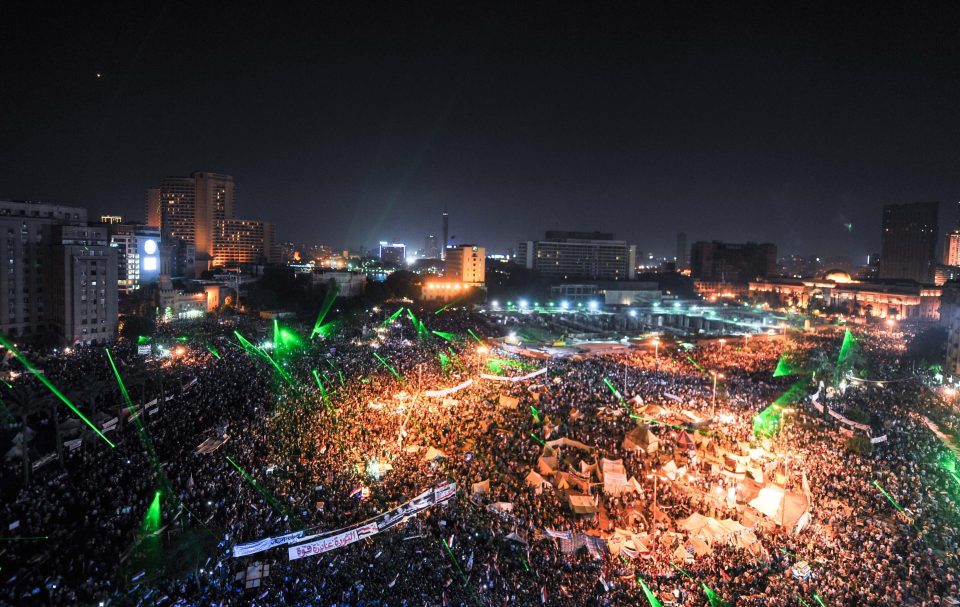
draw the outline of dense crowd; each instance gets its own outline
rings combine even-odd
[[[419,332],[407,313],[391,321],[385,308],[340,325],[336,334],[281,342],[259,352],[241,347],[233,330],[259,345],[274,338],[272,324],[253,320],[192,325],[181,342],[176,328],[166,328],[153,344],[167,343],[172,357],[143,357],[133,344],[117,344],[112,353],[136,407],[166,393],[155,413],[140,408],[144,434],[131,421],[103,350],[87,348],[56,357],[24,352],[94,420],[122,419],[108,435],[116,449],[82,427],[82,446],[37,469],[26,482],[20,456],[4,461],[0,601],[12,605],[164,604],[285,605],[645,605],[641,577],[664,605],[705,605],[702,583],[735,605],[813,605],[815,595],[828,605],[939,605],[958,596],[957,480],[952,452],[930,431],[921,414],[952,434],[960,420],[926,375],[914,376],[901,361],[903,336],[864,328],[856,330],[872,381],[827,388],[816,375],[771,376],[785,350],[800,364],[839,347],[842,333],[705,342],[689,352],[670,344],[613,355],[522,361],[496,348],[497,321],[462,309],[425,315]],[[743,520],[749,506],[716,497],[737,486],[736,475],[719,474],[702,451],[689,446],[698,426],[717,449],[762,448],[788,491],[811,490],[810,523],[799,533],[755,517],[756,550],[718,541],[709,552],[677,560],[676,549],[687,544],[679,522],[694,513]],[[380,514],[447,479],[457,481],[458,496],[387,532],[323,555],[288,561],[285,545],[241,559],[230,556],[233,545],[300,530],[309,534],[345,528]],[[559,486],[534,487],[524,479],[545,452],[543,441],[561,436],[579,441],[591,450],[561,449],[561,469],[579,471],[605,458],[620,459],[639,490],[610,496],[596,477],[589,478],[598,513],[577,517]],[[603,536],[621,528],[650,538],[647,552],[634,558],[580,550],[566,553],[546,529]],[[657,454],[623,450],[623,435],[653,406],[702,421],[685,430],[666,423],[648,423],[660,443]],[[797,399],[774,435],[755,437],[753,417],[796,383],[816,397]],[[848,430],[812,404],[866,415],[873,435],[889,437],[864,453],[849,449]],[[43,386],[23,373],[0,391],[5,400],[44,399]],[[480,379],[492,359],[506,361],[497,372],[518,375],[545,364],[548,373],[524,383]],[[40,406],[27,423],[35,427],[34,450],[53,432],[48,406]],[[161,530],[148,533],[142,521],[158,490],[161,494]],[[468,379],[474,384],[445,398],[427,398],[422,392],[456,385]],[[658,473],[667,460],[687,469],[688,476],[668,478]],[[225,441],[211,453],[196,453],[206,439]],[[794,575],[800,560],[810,564],[809,576]],[[515,408],[501,406],[501,394],[519,399]],[[902,513],[878,490],[878,484],[896,498]],[[3,370],[24,370],[7,356]],[[58,422],[67,425],[69,412],[61,406]],[[489,480],[489,493],[472,490]],[[715,392],[712,372],[723,375]],[[468,330],[487,341],[482,349]],[[426,460],[429,447],[443,455]],[[489,505],[511,504],[507,513]]]

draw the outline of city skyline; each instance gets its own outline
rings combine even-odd
[[[186,7],[144,15],[125,10],[80,9],[52,25],[27,7],[17,16],[3,79],[18,95],[4,97],[7,144],[0,153],[0,197],[83,205],[94,215],[106,212],[138,217],[145,190],[161,177],[203,170],[234,175],[241,190],[237,213],[275,223],[282,240],[372,246],[384,237],[418,243],[439,229],[439,214],[446,208],[458,242],[483,242],[492,250],[505,250],[548,229],[611,231],[645,251],[672,257],[676,231],[696,240],[775,242],[781,251],[857,258],[877,250],[882,205],[935,199],[950,208],[960,188],[952,162],[960,87],[952,77],[956,42],[943,15],[877,6],[869,15],[839,7],[753,14],[728,10],[563,13],[538,10],[381,8],[372,19],[366,9],[339,6],[314,14],[260,14],[232,6],[215,36],[221,50],[208,53],[207,19],[221,15],[217,8],[191,7],[198,19],[182,20]],[[172,101],[165,94],[189,86],[191,98]]]

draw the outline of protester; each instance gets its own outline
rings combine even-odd
[[[840,332],[775,339],[752,338],[702,343],[688,354],[664,343],[657,353],[638,348],[623,354],[526,361],[494,348],[497,326],[483,315],[452,309],[415,321],[380,310],[339,326],[335,334],[310,338],[310,327],[299,327],[299,343],[273,343],[273,325],[264,321],[210,322],[187,329],[184,341],[171,326],[157,338],[173,355],[146,362],[133,345],[119,344],[111,351],[146,430],[142,437],[127,410],[103,349],[85,348],[55,358],[24,352],[98,424],[118,416],[117,429],[107,433],[116,449],[86,430],[81,447],[38,469],[26,485],[19,456],[5,461],[0,519],[5,520],[1,601],[13,605],[171,604],[192,605],[639,605],[647,602],[638,575],[665,605],[705,605],[704,584],[732,604],[769,606],[815,604],[815,594],[828,605],[936,605],[958,596],[956,511],[960,485],[947,464],[952,454],[921,416],[951,435],[960,427],[960,418],[924,375],[912,376],[901,361],[903,337],[865,328],[857,330],[872,382],[828,386],[807,371],[775,379],[771,374],[786,349],[799,364],[838,350]],[[785,492],[811,491],[810,523],[797,534],[756,515],[753,551],[717,541],[708,553],[678,560],[676,551],[690,542],[679,523],[693,514],[742,520],[751,507],[725,498],[740,481],[713,468],[704,443],[691,450],[690,437],[731,453],[746,445],[763,451],[770,478],[780,475]],[[233,545],[302,530],[310,534],[344,529],[376,516],[449,478],[457,483],[458,496],[382,534],[321,555],[290,561],[285,546],[233,559]],[[594,472],[584,474],[598,511],[592,518],[574,515],[556,474],[542,491],[524,481],[546,450],[542,443],[564,436],[591,448],[559,447],[558,472],[580,472],[603,459],[622,460],[626,477],[636,480],[640,490],[611,495]],[[648,539],[645,552],[634,557],[584,550],[569,552],[545,531],[608,537],[617,528]],[[798,398],[772,437],[755,437],[754,417],[797,383],[815,397]],[[849,428],[814,405],[867,418],[871,437],[888,437],[860,454],[848,446]],[[660,440],[657,453],[625,452],[622,438],[640,422]],[[142,522],[158,490],[161,494],[161,531],[151,535]],[[39,445],[52,432],[46,405],[31,418]],[[480,374],[518,376],[546,366],[547,372],[522,383],[484,379]],[[472,385],[441,398],[423,392],[456,386],[470,379]],[[22,372],[11,390],[42,385]],[[688,472],[670,479],[661,470],[668,461]],[[811,565],[809,577],[795,574],[800,560]],[[244,349],[234,330],[263,350]],[[489,480],[489,493],[474,494],[473,485]],[[502,406],[501,395],[518,399],[516,408]],[[878,490],[878,484],[895,498],[903,514]],[[24,370],[10,357],[3,370]],[[143,408],[162,393],[173,397]],[[429,447],[444,455],[427,462]],[[481,349],[468,330],[488,341]],[[511,503],[508,513],[488,506]],[[713,373],[723,376],[715,395]],[[196,452],[208,438],[211,452]],[[60,424],[71,419],[60,405]]]

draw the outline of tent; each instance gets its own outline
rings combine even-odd
[[[601,461],[602,476],[604,484],[604,493],[617,495],[631,491],[634,488],[628,484],[622,459],[618,460],[609,460],[604,457]]]
[[[575,489],[584,492],[589,492],[590,482],[575,475],[563,472],[556,472],[555,477],[557,488],[562,490]]]
[[[598,512],[598,508],[594,502],[593,496],[585,495],[569,495],[568,500],[570,507],[574,514],[579,515],[592,515]]]
[[[785,492],[778,487],[764,487],[760,491],[758,496],[749,502],[750,506],[754,508],[784,528],[793,529],[808,508],[809,504],[806,497],[802,494]]]
[[[701,529],[708,523],[708,518],[698,513],[694,513],[685,519],[678,521],[678,527],[694,535],[700,533]]]
[[[445,453],[433,447],[429,447],[427,451],[424,456],[424,461],[432,461],[438,458],[446,458]]]
[[[745,477],[738,485],[736,498],[738,503],[749,503],[759,495],[763,484],[749,477]]]
[[[622,447],[625,451],[630,451],[650,453],[657,452],[659,441],[646,425],[641,425],[627,433],[624,437]]]
[[[562,447],[572,447],[590,452],[593,448],[581,442],[564,437],[555,440],[547,441],[545,444],[553,448]]]
[[[516,409],[519,404],[519,399],[506,395],[500,394],[498,403],[500,408],[509,409]]]
[[[545,479],[535,471],[531,470],[524,479],[527,485],[534,488],[537,495],[540,495],[545,487],[552,487],[551,483]]]
[[[476,496],[490,493],[490,482],[488,478],[487,480],[481,481],[472,485],[472,496]]]
[[[559,468],[559,461],[557,457],[548,457],[542,456],[538,458],[538,472],[542,475],[551,475]]]
[[[691,450],[695,449],[695,444],[693,439],[690,434],[684,431],[677,431],[676,443],[680,449],[687,450]]]

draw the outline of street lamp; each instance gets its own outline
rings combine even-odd
[[[655,347],[655,355],[656,369],[659,370],[659,352],[660,338],[654,338],[653,343]]]
[[[724,346],[726,342],[726,340],[725,338],[721,338],[717,341],[719,341],[721,353],[723,350]]]
[[[654,482],[653,503],[653,510],[654,526],[657,527],[657,484],[658,476],[655,472],[647,476],[648,479],[652,477]]]
[[[717,382],[718,378],[720,379],[724,379],[724,375],[715,372],[711,372],[713,379],[712,405],[712,411],[711,418],[714,418],[716,415],[716,404]]]

